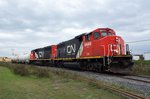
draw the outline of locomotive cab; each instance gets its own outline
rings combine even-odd
[[[97,29],[87,34],[83,37],[83,47],[84,45],[83,57],[85,56],[89,57],[87,56],[105,56],[125,54],[124,51],[124,42],[122,38],[118,36],[116,36],[116,34],[112,29],[106,28],[99,28],[101,29]]]
[[[107,67],[106,70],[114,72],[116,71],[123,72],[127,69],[128,72],[132,67],[133,63],[132,60],[132,56],[128,53],[128,49],[127,51],[126,48],[124,41],[121,37],[116,35],[116,34],[112,29],[106,28],[99,28],[83,36],[83,53],[81,57],[94,57],[92,58],[98,57],[102,57],[103,62],[103,66]],[[126,68],[124,69],[121,68]],[[120,71],[123,70],[124,70],[124,71]]]

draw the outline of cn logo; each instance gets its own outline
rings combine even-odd
[[[71,54],[72,52],[75,53],[76,49],[76,45],[75,44],[73,45],[68,45],[67,48],[67,53]]]

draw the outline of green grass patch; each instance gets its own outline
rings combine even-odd
[[[86,82],[87,80],[86,78],[78,77],[77,75],[73,74],[68,75],[68,73],[61,71],[58,72],[50,70],[44,69],[40,69],[40,70],[35,67],[30,66],[26,65],[21,65],[8,63],[4,64],[5,63],[0,63],[0,99],[120,99],[124,98],[120,96],[104,89],[102,89],[93,84],[92,81],[88,83]],[[20,72],[21,69],[20,68],[23,68],[28,70],[27,75],[23,75],[18,72]],[[15,73],[14,68],[17,67],[19,67],[19,71],[17,70],[18,73]],[[27,66],[26,68],[22,67],[20,67],[18,66]],[[10,67],[8,68],[5,67]]]
[[[141,75],[146,75],[150,76],[150,61],[134,61],[133,72],[131,73]]]

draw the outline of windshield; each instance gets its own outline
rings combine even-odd
[[[107,32],[105,31],[101,31],[101,36],[103,37],[107,36]]]
[[[98,39],[100,37],[100,33],[99,32],[95,32],[94,35],[94,39]]]
[[[108,36],[110,36],[115,35],[113,33],[109,32],[108,31]]]
[[[104,30],[100,30],[101,34],[101,37],[110,36],[114,35],[112,32]]]

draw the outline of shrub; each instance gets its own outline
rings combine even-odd
[[[49,72],[47,69],[39,68],[38,67],[35,74],[39,77],[50,77]]]
[[[150,61],[135,61],[135,63],[133,67],[133,72],[131,73],[135,74],[144,75],[148,75],[149,77],[150,73]]]
[[[13,66],[11,67],[12,71],[16,74],[18,74],[22,76],[26,76],[31,74],[30,73],[27,67],[25,66],[17,65],[19,66]]]

